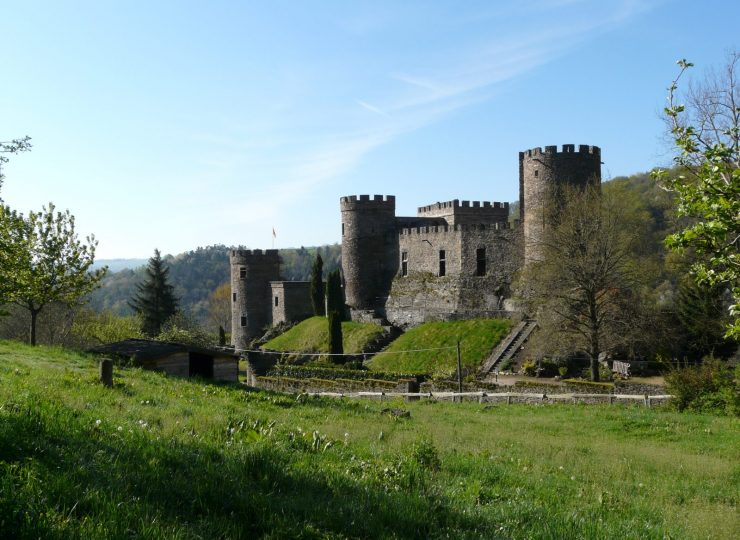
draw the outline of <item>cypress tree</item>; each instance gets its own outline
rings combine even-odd
[[[342,316],[336,311],[329,311],[328,315],[329,335],[329,352],[332,354],[343,354],[343,339],[341,323]],[[331,360],[336,363],[343,363],[343,357],[331,357]]]
[[[319,316],[325,316],[325,295],[323,279],[323,261],[320,254],[317,253],[312,269],[310,292],[314,315]]]
[[[162,260],[159,250],[155,249],[154,256],[150,258],[145,272],[146,276],[144,281],[137,285],[137,293],[129,304],[134,311],[142,315],[142,332],[152,337],[161,333],[162,325],[177,311],[178,301],[174,294],[174,287],[168,283],[169,269]]]
[[[341,321],[343,317],[344,311],[344,305],[343,292],[341,286],[341,280],[339,270],[334,270],[328,274],[326,285],[326,296],[327,300],[326,307],[327,313],[334,311],[339,315]]]

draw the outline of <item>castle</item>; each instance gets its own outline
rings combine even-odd
[[[546,207],[553,189],[567,184],[581,186],[601,182],[601,154],[597,146],[565,144],[560,151],[556,145],[519,152],[519,218],[511,225],[509,219],[509,203],[452,200],[419,207],[415,217],[395,216],[395,196],[349,196],[340,198],[342,274],[346,304],[353,320],[387,321],[398,326],[414,325],[429,320],[444,320],[503,315],[507,310],[514,273],[524,264],[541,258],[540,241],[547,226]],[[310,314],[309,283],[280,281],[278,250],[232,250],[231,255],[232,316],[232,340],[236,347],[243,348],[268,325],[287,320],[297,320]]]

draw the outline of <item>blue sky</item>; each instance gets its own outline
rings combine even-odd
[[[722,64],[725,52],[739,46],[740,1],[581,0],[331,2],[292,1],[248,2],[123,1],[15,2],[0,0],[0,141],[30,134],[34,144],[33,152],[12,157],[0,195],[11,206],[26,213],[50,202],[75,214],[80,235],[94,233],[99,241],[97,257],[149,257],[155,247],[172,254],[216,243],[269,249],[276,228],[275,248],[339,242],[339,196],[353,194],[396,194],[398,214],[413,215],[417,206],[452,199],[511,201],[518,199],[518,152],[532,147],[568,143],[601,145],[605,178],[634,173],[671,162],[659,114],[679,57],[695,62],[698,76],[706,66]]]

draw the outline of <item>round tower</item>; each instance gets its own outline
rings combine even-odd
[[[343,197],[340,200],[342,236],[341,251],[345,298],[347,304],[351,309],[362,310],[376,309],[381,306],[387,296],[398,265],[398,240],[395,219],[395,196],[374,195],[372,199],[367,195]]]
[[[280,279],[280,261],[277,249],[263,251],[255,248],[255,250],[234,250],[230,251],[232,324],[231,333],[232,344],[238,349],[243,349],[247,347],[251,339],[262,334],[264,327],[271,323],[272,311],[270,281],[276,281]]]
[[[519,153],[520,186],[520,218],[523,224],[524,244],[524,264],[542,259],[542,242],[545,229],[549,225],[547,216],[548,208],[552,201],[552,196],[561,187],[568,185],[585,187],[589,184],[599,185],[601,181],[601,156],[599,147],[579,144],[578,151],[573,144],[564,144],[560,153],[557,146],[546,146],[543,150],[539,147]]]

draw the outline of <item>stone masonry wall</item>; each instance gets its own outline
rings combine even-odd
[[[310,282],[306,281],[279,281],[270,283],[272,300],[272,325],[287,322],[300,321],[313,315],[313,308],[310,295]]]

